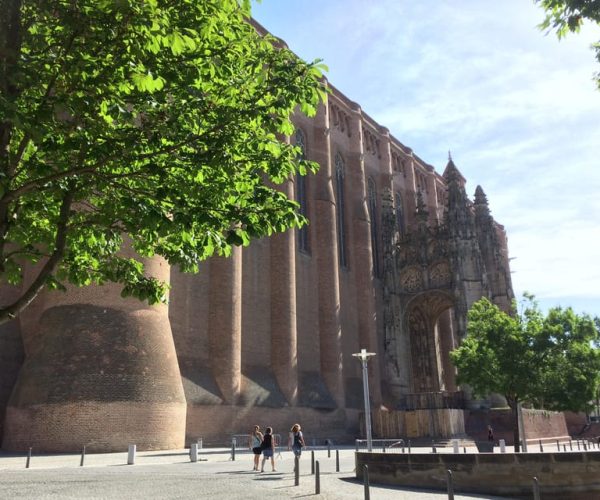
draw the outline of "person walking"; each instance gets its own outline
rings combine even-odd
[[[262,450],[262,445],[264,437],[260,430],[260,426],[255,424],[254,429],[250,434],[249,439],[249,446],[252,450],[254,457],[254,466],[253,470],[258,471],[260,457]]]
[[[267,459],[269,458],[271,459],[272,471],[275,472],[274,451],[274,441],[271,427],[267,427],[263,438],[262,447],[262,451],[263,457],[260,472],[264,472],[264,466]]]
[[[302,448],[306,446],[304,440],[303,435],[300,424],[296,423],[291,429],[290,436],[290,443],[288,444],[288,448],[292,447],[291,448],[295,456],[301,457]]]
[[[494,435],[493,430],[491,425],[488,425],[488,441],[490,442],[494,442]]]

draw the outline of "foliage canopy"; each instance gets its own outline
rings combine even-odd
[[[124,258],[120,251],[126,239],[141,258],[159,254],[185,271],[196,271],[198,261],[217,253],[227,255],[233,246],[305,223],[295,204],[275,187],[295,173],[305,174],[317,165],[300,159],[297,149],[281,139],[294,131],[290,118],[297,108],[311,116],[326,93],[319,62],[305,63],[270,36],[261,37],[249,22],[250,2],[231,0],[0,0],[0,282],[21,285],[25,266],[35,266],[36,276],[14,303],[0,309],[0,322],[18,315],[43,287],[62,288],[68,282],[81,286],[115,281],[123,284],[123,293],[154,303],[165,298],[165,284],[144,275],[143,259]]]
[[[541,409],[583,411],[589,409],[589,403],[595,398],[600,376],[600,350],[596,347],[600,334],[593,319],[587,315],[578,315],[570,308],[552,308],[545,317],[531,296],[526,295],[522,312],[509,315],[485,298],[474,303],[468,314],[467,335],[458,348],[450,354],[458,370],[459,383],[468,383],[475,393],[482,396],[492,393],[504,394],[510,407],[519,402],[529,402]]]
[[[467,335],[459,347],[449,354],[458,371],[458,383],[469,385],[477,395],[484,396],[494,393],[503,395],[516,416],[517,404],[527,402],[540,409],[586,411],[596,396],[600,379],[600,351],[597,345],[600,335],[596,322],[588,315],[578,315],[570,308],[552,308],[544,317],[532,295],[525,295],[522,312],[505,313],[485,297],[474,303],[468,314]],[[517,424],[515,419],[515,435],[518,436]]]

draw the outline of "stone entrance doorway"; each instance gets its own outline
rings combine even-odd
[[[410,387],[412,393],[428,393],[444,391],[456,391],[455,369],[450,361],[449,352],[455,348],[456,342],[452,319],[453,300],[449,294],[442,291],[429,291],[417,296],[409,302],[405,315],[411,353]]]

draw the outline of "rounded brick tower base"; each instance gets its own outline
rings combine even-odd
[[[178,364],[165,306],[132,308],[116,308],[77,303],[46,308],[40,319],[35,349],[28,353],[7,408],[3,446],[4,450],[23,451],[31,447],[40,452],[77,452],[85,445],[88,451],[106,452],[127,450],[128,444],[136,444],[139,450],[180,448],[184,446],[186,406]]]

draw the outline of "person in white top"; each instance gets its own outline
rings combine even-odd
[[[254,466],[253,470],[258,471],[260,456],[262,452],[262,444],[264,437],[260,430],[260,426],[256,425],[255,424],[254,429],[249,436],[249,446],[252,450],[254,455]]]

